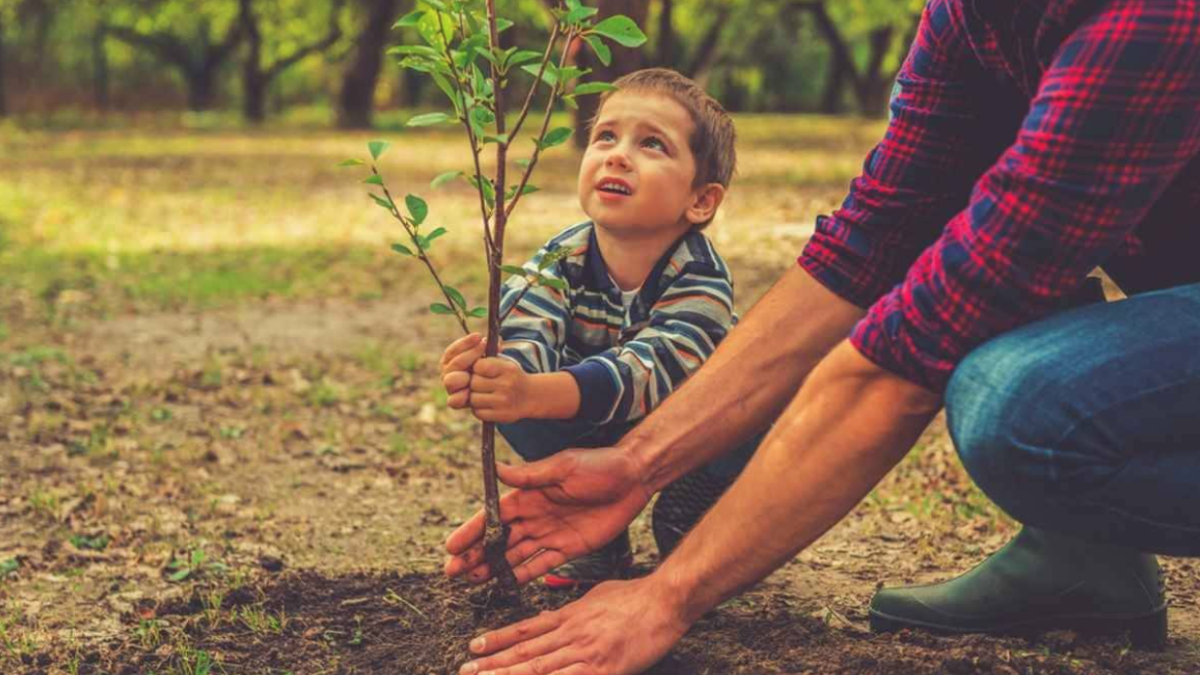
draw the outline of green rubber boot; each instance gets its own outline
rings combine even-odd
[[[953,633],[1015,633],[1069,628],[1087,634],[1128,633],[1133,646],[1144,649],[1161,649],[1166,642],[1167,616],[1161,569],[1153,555],[1026,527],[1006,546],[973,569],[950,581],[931,585],[882,589],[872,599],[869,614],[872,631],[883,632],[915,627]]]

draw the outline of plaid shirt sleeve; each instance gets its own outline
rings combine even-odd
[[[851,335],[851,342],[871,361],[932,390],[942,391],[956,363],[981,342],[1059,309],[1088,273],[1121,245],[1177,175],[1200,151],[1200,9],[1195,2],[1142,1],[1106,4],[1071,33],[1050,57],[1014,141],[973,185],[967,203],[949,221],[938,238],[913,262],[901,284],[876,301]],[[931,12],[945,10],[950,3],[933,1],[922,27],[926,47],[918,45],[907,61],[906,72],[917,70],[924,51],[938,51]],[[920,128],[911,135],[921,140],[930,131]],[[917,142],[917,154],[924,152],[924,142]]]

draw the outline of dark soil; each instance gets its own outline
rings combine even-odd
[[[260,586],[246,586],[225,596],[217,613],[199,592],[188,600],[154,608],[144,607],[128,619],[131,637],[84,655],[78,672],[129,675],[153,672],[193,672],[198,654],[216,663],[211,673],[309,673],[431,675],[453,674],[468,657],[465,646],[474,635],[544,609],[553,609],[576,597],[533,585],[524,591],[525,606],[519,609],[494,607],[488,590],[469,588],[436,575],[358,574],[330,578],[313,571],[289,572]],[[917,632],[876,635],[838,615],[818,618],[820,614],[780,589],[767,586],[751,592],[744,601],[725,606],[698,623],[673,652],[645,675],[707,675],[778,673],[844,674],[901,673],[918,675],[984,673],[1011,675],[1032,673],[1065,674],[1180,674],[1191,671],[1173,660],[1170,645],[1164,653],[1132,652],[1121,638],[1085,638],[1064,630],[1037,638],[949,637]],[[150,643],[133,629],[148,618],[182,630],[171,645]],[[282,617],[282,625],[264,629],[246,616]]]

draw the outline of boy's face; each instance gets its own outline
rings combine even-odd
[[[696,168],[689,142],[694,126],[687,110],[668,96],[638,92],[617,92],[605,102],[593,128],[580,168],[578,186],[580,205],[589,217],[599,225],[626,235],[661,235],[664,228],[687,228],[692,226],[685,211],[694,203],[697,192],[692,186]]]

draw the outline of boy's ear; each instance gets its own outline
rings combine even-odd
[[[723,200],[725,193],[725,189],[720,183],[707,183],[694,191],[692,203],[685,211],[685,217],[693,224],[698,224],[706,222],[712,219]]]

